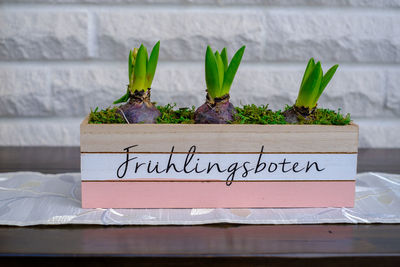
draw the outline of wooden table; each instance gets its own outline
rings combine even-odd
[[[237,266],[261,265],[282,266],[307,266],[311,264],[327,266],[349,265],[354,266],[400,266],[400,225],[380,224],[362,225],[237,225],[218,224],[205,226],[85,226],[80,225],[19,227],[0,226],[0,266],[15,266],[31,264],[70,266],[76,263],[97,266],[108,266],[112,264],[120,266],[147,265],[187,266],[197,264]],[[23,147],[19,148],[3,147],[0,150],[0,172],[23,171],[39,171],[45,173],[79,172],[79,148],[69,148]],[[360,149],[358,161],[358,172],[373,171],[379,172],[400,173],[400,149]]]

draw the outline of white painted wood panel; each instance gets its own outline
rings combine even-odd
[[[132,153],[128,154],[112,153],[81,153],[81,160],[82,180],[88,181],[103,180],[111,180],[120,181],[145,179],[150,180],[211,180],[220,181],[233,180],[249,181],[278,180],[282,181],[299,180],[311,181],[316,180],[354,180],[356,174],[357,154],[256,154],[172,154],[168,153],[158,154],[150,154]],[[211,168],[212,164],[218,164],[220,171],[217,170],[217,165]],[[154,168],[158,165],[158,171]]]

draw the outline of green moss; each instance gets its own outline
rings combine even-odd
[[[123,116],[118,113],[117,112],[118,107],[111,108],[111,107],[98,111],[98,107],[96,107],[95,110],[91,110],[89,117],[89,123],[92,124],[117,124],[126,123],[123,117]]]
[[[268,109],[268,105],[257,106],[253,104],[251,105],[245,105],[242,107],[236,107],[237,114],[235,114],[233,124],[286,124],[285,118],[280,111],[273,112],[272,110]]]
[[[184,108],[174,109],[176,106],[176,104],[170,105],[172,104],[168,104],[164,106],[157,106],[157,109],[161,112],[161,116],[157,118],[157,123],[164,124],[193,124],[194,122],[194,117],[195,107],[189,108]]]
[[[350,124],[351,121],[350,114],[344,115],[340,114],[340,109],[336,112],[332,110],[326,109],[317,109],[310,120],[305,120],[301,118],[303,117],[299,117],[300,120],[300,124],[307,124],[328,125],[346,125]]]
[[[286,124],[285,118],[280,110],[274,112],[268,108],[268,105],[257,106],[253,104],[251,105],[245,105],[241,107],[236,107],[237,115],[236,113],[232,124]],[[161,117],[157,118],[157,123],[164,124],[194,124],[194,117],[195,107],[187,108],[182,108],[176,109],[176,105],[168,104],[164,106],[156,106],[161,113]],[[351,121],[349,113],[345,116],[340,113],[340,109],[336,112],[328,109],[317,109],[311,120],[306,120],[299,118],[300,120],[299,124],[339,125],[348,125]],[[110,107],[103,110],[96,109],[91,111],[89,117],[89,124],[122,124],[126,123],[123,117],[117,111],[118,107]]]
[[[194,115],[195,107],[189,108],[183,108],[175,109],[176,105],[168,104],[164,106],[157,106],[157,109],[161,112],[161,116],[157,118],[157,123],[164,124],[170,123],[171,124],[194,124]],[[110,107],[103,110],[96,109],[91,111],[89,117],[89,124],[122,124],[126,123],[125,119],[117,111],[118,107]]]

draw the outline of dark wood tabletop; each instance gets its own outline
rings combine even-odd
[[[96,266],[108,266],[112,265],[127,266],[189,266],[198,265],[221,266],[307,266],[311,265],[322,266],[400,266],[400,224],[364,224],[360,225],[338,224],[312,225],[243,225],[217,224],[202,226],[115,226],[75,225],[20,227],[0,226],[0,266],[15,266],[39,264],[43,266],[51,265],[70,266],[75,263]],[[80,160],[79,147],[0,147],[0,172],[27,171],[36,171],[46,173],[79,172]],[[372,171],[377,172],[400,173],[400,149],[360,149],[358,159],[358,172]]]

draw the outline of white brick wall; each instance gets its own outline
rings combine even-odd
[[[175,102],[180,106],[200,105],[204,100],[204,52],[207,44],[219,49],[227,45],[230,55],[243,44],[248,45],[231,92],[233,104],[269,104],[272,109],[280,109],[294,101],[306,62],[311,55],[322,61],[325,69],[335,63],[340,64],[337,74],[320,100],[319,105],[351,113],[356,123],[360,123],[360,147],[400,147],[400,0],[172,0],[0,0],[0,145],[79,145],[79,123],[92,107],[104,107],[124,93],[127,80],[126,58],[129,49],[143,42],[149,46],[161,39],[160,61],[153,87],[153,100],[161,104]]]

